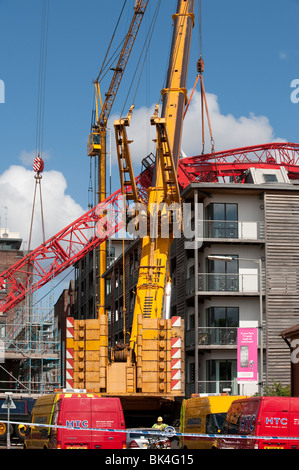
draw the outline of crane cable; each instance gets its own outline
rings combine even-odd
[[[201,129],[202,137],[202,154],[206,153],[205,152],[205,141],[204,118],[204,110],[205,108],[207,118],[210,136],[211,144],[211,155],[215,155],[215,144],[213,136],[206,95],[203,78],[204,66],[204,62],[202,56],[202,9],[201,0],[198,0],[199,16],[199,41],[200,57],[197,62],[197,75],[194,86],[189,99],[184,112],[184,119],[186,114],[196,87],[198,80],[200,80],[201,96],[201,115],[202,131]]]
[[[124,0],[124,2],[120,13],[113,32],[104,58],[101,67],[100,71],[97,78],[92,82],[96,84],[101,82],[104,78],[110,69],[110,66],[113,62],[118,52],[125,40],[125,38],[123,39],[115,51],[109,59],[107,63],[106,63],[108,55],[110,50],[118,28],[121,18],[122,17],[127,0]],[[93,126],[96,121],[95,98],[95,94],[93,97],[93,105],[90,130]]]
[[[96,78],[95,82],[98,83],[103,72],[108,54],[112,45],[115,35],[121,19],[127,0],[124,0],[124,2],[115,27],[113,33],[105,56],[99,73],[97,79]],[[109,61],[108,64],[105,66],[108,67],[109,65]],[[125,40],[121,41],[124,42],[124,41]],[[119,49],[120,45],[118,48]]]
[[[117,31],[122,16],[127,2],[127,0],[124,0],[122,8],[118,18],[113,32],[104,58],[99,72],[97,78],[92,83],[100,83],[104,78],[110,69],[110,65],[116,60],[116,57],[126,38],[124,38],[111,56],[107,62],[107,58]],[[93,186],[92,166],[91,164],[92,158],[90,158],[89,180],[88,193],[88,207],[91,208],[96,204],[95,195],[93,196],[95,190]],[[96,111],[95,94],[93,94],[93,102],[91,119],[90,126],[90,132],[91,132],[97,120],[96,117]],[[97,162],[95,158],[94,177],[95,177],[94,186],[96,187]]]
[[[36,173],[35,178],[35,188],[34,192],[32,212],[29,236],[28,251],[30,250],[31,244],[33,222],[35,205],[37,186],[39,186],[40,199],[43,242],[45,242],[45,233],[43,209],[41,185],[42,173],[44,166],[43,160],[41,156],[43,151],[44,124],[45,94],[46,66],[48,35],[49,9],[49,0],[43,0],[42,14],[41,31],[40,56],[39,61],[39,75],[37,109],[36,134],[36,154],[33,165],[33,168]]]
[[[148,56],[149,49],[153,35],[159,11],[161,4],[161,0],[158,0],[155,11],[153,15],[151,23],[148,29],[148,31],[141,51],[139,57],[131,82],[120,116],[121,117],[123,115],[129,95],[131,92],[133,85],[143,54],[144,56],[136,87],[135,88],[135,92],[132,100],[134,105],[139,87],[142,75],[146,60]]]
[[[210,135],[211,145],[211,154],[214,155],[215,153],[214,146],[214,142],[209,114],[207,101],[204,84],[203,80],[204,62],[202,56],[202,4],[201,0],[198,0],[199,6],[199,31],[200,39],[199,37],[200,45],[200,57],[197,63],[197,70],[200,78],[201,90],[201,95],[202,129],[202,154],[204,154],[204,144],[205,146],[204,137],[204,107],[205,107]]]
[[[45,90],[46,68],[48,33],[49,7],[49,0],[43,0],[43,1],[41,33],[40,56],[39,69],[38,99],[37,108],[36,138],[36,150],[38,154],[41,154],[43,149],[43,141],[44,119],[45,97]]]

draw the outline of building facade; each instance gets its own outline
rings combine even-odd
[[[299,263],[299,187],[290,180],[282,167],[276,170],[249,169],[245,183],[228,182],[224,183],[191,183],[182,194],[183,211],[188,208],[191,220],[186,222],[187,229],[172,245],[170,264],[172,282],[171,315],[181,315],[185,320],[186,397],[196,393],[214,393],[227,391],[233,394],[244,393],[248,394],[263,393],[263,387],[275,381],[286,385],[290,384],[290,368],[289,349],[281,337],[281,331],[298,323],[299,307],[298,273]],[[110,333],[112,342],[123,340],[130,330],[134,306],[134,296],[138,275],[138,267],[140,256],[140,242],[137,238],[125,251],[125,263],[121,255],[105,273],[107,293],[106,308],[111,314]],[[237,359],[237,337],[239,328],[256,328],[258,333],[258,377],[256,381],[238,382]]]
[[[73,315],[75,319],[94,319],[98,317],[97,304],[97,298],[98,294],[97,289],[99,277],[98,279],[98,250],[96,249],[87,254],[75,264],[75,282],[74,286],[75,292],[74,313]],[[108,270],[117,259],[121,259],[123,251],[123,247],[130,245],[130,240],[124,240],[120,237],[115,236],[106,242],[106,265]],[[106,283],[106,295],[108,295],[111,290],[108,280]]]
[[[186,315],[186,372],[187,394],[202,392],[222,392],[230,389],[232,393],[249,393],[262,392],[262,385],[271,385],[273,381],[290,384],[289,350],[280,335],[282,330],[298,322],[298,299],[297,278],[298,262],[295,254],[298,250],[298,187],[289,181],[285,170],[255,170],[249,171],[245,184],[232,183],[192,184],[183,194],[183,201],[201,205],[203,219],[198,228],[198,246],[193,249],[185,250],[186,294],[185,306],[178,297],[174,301],[180,308],[179,314]],[[237,383],[237,328],[258,328],[258,382]],[[182,282],[175,287],[181,298],[183,287]],[[182,245],[183,239],[176,242]],[[182,278],[182,269],[178,277]]]

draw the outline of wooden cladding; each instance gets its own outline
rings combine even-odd
[[[290,351],[286,344],[281,338],[280,333],[287,328],[293,326],[299,322],[299,280],[298,276],[299,268],[299,192],[265,192],[266,261],[266,296],[267,350],[267,364],[268,384],[272,385],[272,380],[286,385],[290,384]]]

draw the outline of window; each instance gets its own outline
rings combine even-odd
[[[210,338],[210,344],[223,345],[233,345],[237,344],[237,328],[239,325],[239,307],[212,307],[207,310],[207,326],[209,330]]]
[[[210,238],[238,238],[238,205],[231,203],[211,203],[207,208],[207,236]]]
[[[226,434],[239,435],[240,433],[239,428],[240,414],[236,416],[231,414],[226,419],[223,428],[223,432],[221,433]]]
[[[222,393],[226,389],[231,389],[231,394],[237,394],[237,360],[207,360],[207,369],[208,393]]]
[[[106,290],[106,295],[112,294],[111,293],[112,289],[111,280],[112,279],[108,278],[106,280],[105,278]]]
[[[212,307],[207,310],[207,323],[208,327],[239,327],[239,307]]]
[[[224,421],[226,417],[226,413],[214,413],[212,414],[208,414],[206,417],[206,433],[210,434],[214,434],[218,433],[222,429]]]
[[[264,178],[264,180],[266,183],[271,182],[278,182],[277,175],[275,174],[263,174]]]
[[[207,268],[208,276],[208,291],[234,291],[239,292],[239,261],[237,255],[230,255],[228,256],[233,259],[231,261],[215,260],[208,259],[208,264]],[[216,256],[227,256],[229,255],[218,255]]]
[[[107,267],[108,267],[114,262],[115,258],[115,247],[110,246],[107,246],[106,251],[106,259]]]
[[[188,278],[190,278],[194,276],[195,272],[195,266],[193,265],[189,267],[188,270]]]

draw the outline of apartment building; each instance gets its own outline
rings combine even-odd
[[[222,392],[230,389],[232,393],[249,393],[262,392],[262,385],[271,385],[273,380],[281,382],[286,385],[290,383],[289,350],[280,335],[282,330],[298,322],[297,256],[298,248],[298,187],[289,180],[285,170],[250,169],[244,184],[232,183],[193,184],[184,191],[182,198],[194,205],[202,204],[203,222],[199,221],[197,247],[184,251],[186,271],[186,302],[181,302],[183,287],[182,282],[176,282],[177,297],[173,300],[180,309],[179,313],[186,317],[186,372],[187,394],[194,392]],[[237,383],[237,328],[258,328],[258,382]],[[176,267],[182,266],[182,261],[177,259]],[[176,244],[183,245],[184,240],[178,240]],[[182,248],[177,248],[176,253],[182,253]],[[182,279],[182,272],[177,273],[177,277]]]
[[[188,238],[183,233],[172,245],[170,264],[172,282],[171,315],[181,315],[185,320],[186,397],[193,393],[214,393],[227,391],[234,394],[241,393],[251,394],[263,391],[263,387],[276,381],[288,386],[290,382],[290,368],[289,349],[281,337],[281,331],[298,323],[299,313],[298,269],[299,263],[299,188],[295,181],[289,180],[286,170],[282,167],[277,170],[250,168],[243,183],[229,181],[224,183],[192,183],[182,192],[182,203],[189,207],[191,216]],[[134,306],[134,296],[138,275],[138,267],[140,256],[140,240],[136,239],[125,250],[125,263],[121,255],[105,273],[107,293],[106,298],[106,308],[111,314],[110,334],[112,342],[122,341],[130,329]],[[239,382],[237,374],[237,336],[239,328],[256,328],[258,333],[258,376],[256,381]]]
[[[96,249],[88,253],[75,264],[75,286],[74,284],[75,293],[74,312],[73,316],[77,319],[92,319],[97,318],[98,314],[97,296],[98,276],[98,250]],[[123,250],[123,245],[126,246],[131,243],[129,239],[123,240],[120,233],[108,240],[106,244],[106,265],[108,269],[122,254]],[[106,294],[109,294],[109,288],[111,291],[111,286],[109,287],[109,281],[107,281]]]

